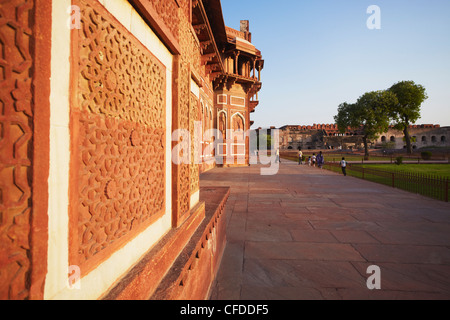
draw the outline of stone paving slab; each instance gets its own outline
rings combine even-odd
[[[450,204],[374,183],[316,168],[300,166],[293,162],[283,161],[276,176],[260,176],[260,166],[233,168],[217,168],[201,175],[201,186],[230,185],[231,193],[226,207],[227,219],[227,244],[220,269],[213,287],[211,299],[222,300],[353,300],[406,299],[418,300],[427,299],[450,299]],[[366,284],[367,268],[372,265],[380,266],[381,273],[381,290],[369,290]]]
[[[290,242],[274,241],[258,242],[246,241],[245,252],[244,258],[253,259],[287,260],[292,259],[323,261],[364,261],[364,259],[350,244],[325,243],[293,241]]]

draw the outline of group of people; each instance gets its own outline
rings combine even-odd
[[[321,150],[317,156],[316,156],[314,152],[312,156],[309,156],[306,163],[310,166],[316,167],[316,163],[320,169],[322,169],[325,162],[324,157],[322,153],[322,151]],[[346,171],[347,163],[345,159],[345,157],[344,156],[340,162],[340,166],[343,174],[346,176]],[[298,164],[301,165],[303,164],[303,153],[301,149],[299,149],[298,154]]]
[[[306,162],[309,166],[311,166],[315,167],[317,163],[317,166],[322,169],[325,162],[324,157],[322,153],[322,151],[320,151],[320,152],[316,157],[316,154],[314,152],[312,156],[309,156]],[[300,149],[298,153],[299,165],[303,164],[303,153],[301,149]]]

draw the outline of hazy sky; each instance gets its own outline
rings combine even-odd
[[[450,126],[450,0],[263,0],[221,0],[226,26],[238,29],[240,20],[249,20],[253,44],[262,51],[265,65],[262,75],[263,88],[259,96],[260,103],[251,117],[255,124],[252,128],[296,124],[333,123],[338,106],[342,102],[354,103],[364,92],[386,89],[398,81],[411,80],[426,87],[429,98],[422,106],[422,117],[417,123],[431,123]],[[370,5],[377,5],[381,11],[381,29],[370,30],[367,26],[367,20],[372,16],[366,12]]]

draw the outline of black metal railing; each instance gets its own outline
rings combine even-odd
[[[347,172],[348,175],[375,182],[426,196],[443,201],[449,202],[449,177],[444,177],[436,176],[428,174],[396,171],[387,171],[365,167],[357,165],[347,165]],[[341,171],[339,164],[327,162],[323,168],[337,172]]]

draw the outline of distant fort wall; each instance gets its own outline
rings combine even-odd
[[[280,146],[280,150],[317,149],[358,149],[363,147],[362,130],[349,128],[342,134],[339,130],[337,124],[314,124],[312,125],[287,125],[279,128]],[[411,125],[409,131],[412,141],[413,148],[417,149],[429,147],[450,147],[450,127],[444,127],[434,124],[422,124],[420,125]],[[402,131],[394,129],[392,126],[387,132],[380,134],[377,140],[371,142],[371,147],[379,148],[402,149],[405,147],[404,135]]]

